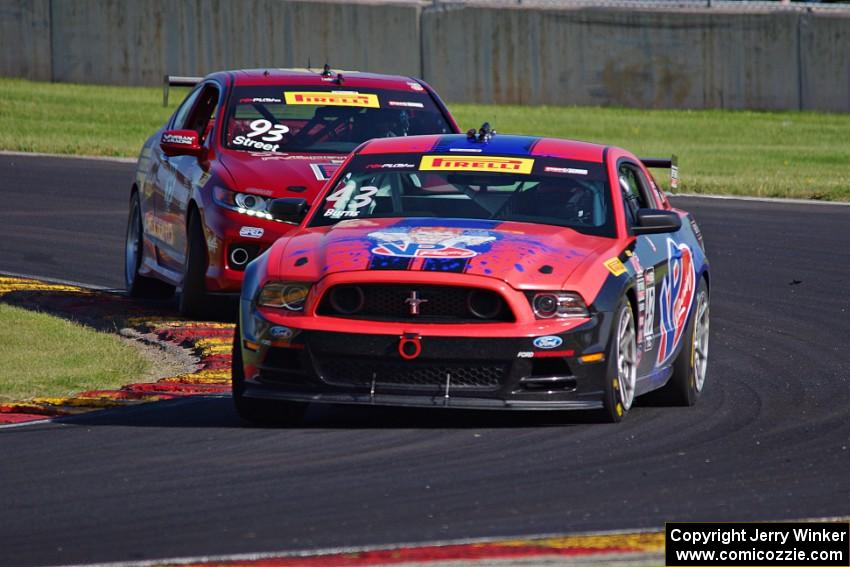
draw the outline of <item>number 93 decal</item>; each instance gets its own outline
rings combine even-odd
[[[249,138],[254,138],[260,136],[260,140],[267,142],[275,142],[283,139],[283,135],[289,133],[289,128],[281,124],[274,124],[270,121],[265,119],[259,119],[249,123],[252,132],[246,135]]]

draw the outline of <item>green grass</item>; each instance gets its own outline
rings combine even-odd
[[[169,108],[162,107],[162,90],[154,88],[139,88],[35,82],[12,79],[0,79],[0,149],[18,151],[105,156],[137,156],[145,140],[162,125],[185,95],[187,89],[173,89]]]
[[[450,104],[462,127],[469,128],[489,120],[498,131],[573,138],[622,146],[640,155],[664,156],[675,153],[679,156],[681,191],[850,201],[850,115],[801,112],[782,112],[643,110],[616,108]],[[160,126],[186,91],[173,90],[170,109],[161,107],[161,89],[41,83],[0,78],[0,149],[23,151],[135,157],[146,137]],[[664,171],[655,176],[663,182]]]
[[[34,397],[51,396],[66,396],[88,390],[117,388],[126,384],[139,381],[148,371],[151,365],[134,348],[112,335],[92,330],[81,325],[45,314],[0,304],[0,401],[22,401]]]
[[[489,106],[458,104],[451,107],[459,122],[465,126],[487,120],[499,131],[571,138],[621,146],[640,156],[664,157],[674,153],[679,157],[681,192],[715,193],[775,197],[789,197],[831,200],[850,200],[850,115],[794,112],[761,112],[706,110],[643,110],[614,108]],[[666,185],[666,172],[658,171],[654,176]]]

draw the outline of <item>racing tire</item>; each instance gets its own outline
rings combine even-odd
[[[618,306],[613,323],[612,332],[607,360],[607,366],[603,402],[603,408],[600,416],[602,421],[613,423],[621,422],[634,403],[637,379],[637,339],[634,312],[628,298],[623,298]]]
[[[141,266],[144,243],[144,237],[139,193],[135,191],[131,194],[127,226],[125,237],[125,289],[129,297],[151,299],[166,299],[173,296],[175,290],[174,286],[154,278],[141,275],[139,271]]]
[[[199,212],[190,213],[187,231],[187,251],[184,266],[183,278],[178,307],[181,315],[190,318],[203,319],[208,317],[210,308],[205,279],[208,262],[208,257],[204,234]]]
[[[701,277],[694,300],[694,308],[684,334],[686,339],[679,353],[673,363],[673,372],[666,385],[658,391],[657,398],[665,404],[679,406],[691,406],[695,405],[703,390],[707,372],[709,331],[710,316],[708,288],[705,279]]]
[[[308,404],[297,402],[248,398],[244,396],[245,386],[244,369],[240,342],[241,336],[239,325],[237,324],[234,334],[231,363],[232,387],[232,396],[237,413],[242,420],[249,424],[259,426],[293,426],[299,424],[306,413]]]

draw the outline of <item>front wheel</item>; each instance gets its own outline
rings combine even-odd
[[[635,397],[637,377],[637,350],[635,322],[632,307],[625,297],[620,303],[615,315],[613,332],[607,365],[606,380],[604,394],[602,416],[605,421],[612,422],[618,422],[622,420],[633,404]]]
[[[174,287],[159,280],[141,275],[139,272],[142,262],[144,239],[139,192],[134,191],[131,197],[127,227],[125,238],[125,289],[130,297],[158,299],[170,297],[174,292]]]
[[[208,262],[207,250],[203,227],[201,223],[200,214],[196,211],[190,215],[187,230],[187,250],[184,265],[183,279],[179,302],[179,310],[181,315],[192,318],[204,318],[208,316],[209,303],[206,288],[206,273]]]
[[[296,425],[302,420],[306,412],[307,404],[296,402],[268,400],[244,397],[245,385],[245,380],[241,346],[241,333],[238,323],[234,332],[231,362],[232,386],[232,395],[236,411],[242,420],[255,425],[277,426]]]
[[[685,406],[691,406],[695,405],[703,390],[707,373],[710,313],[709,308],[709,295],[705,279],[701,279],[697,289],[694,308],[684,334],[684,343],[677,357],[673,363],[673,373],[667,384],[659,391],[660,397],[666,402],[672,405]]]

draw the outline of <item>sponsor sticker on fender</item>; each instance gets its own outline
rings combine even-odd
[[[614,257],[604,262],[605,267],[610,271],[613,276],[619,276],[626,272],[626,268],[623,264],[618,258]]]
[[[367,94],[354,92],[346,93],[310,92],[285,92],[285,99],[286,103],[292,105],[340,106],[372,108],[380,108],[378,97],[374,94]]]
[[[535,159],[504,157],[476,156],[449,156],[433,155],[435,156],[423,156],[418,169],[425,171],[471,171],[531,174]]]

